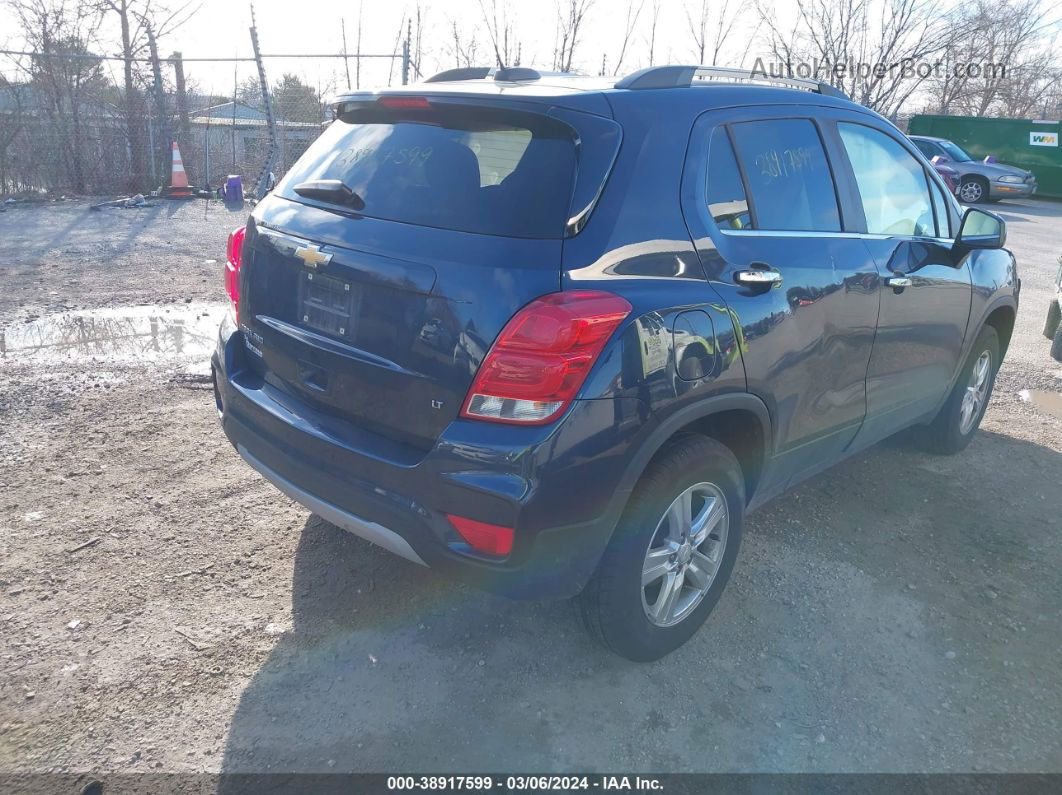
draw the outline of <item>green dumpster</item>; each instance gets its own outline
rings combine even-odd
[[[1037,195],[1062,198],[1062,124],[1057,120],[1038,120],[919,114],[910,118],[908,134],[950,139],[977,158],[993,155],[997,161],[1029,170],[1036,176],[1038,187]]]

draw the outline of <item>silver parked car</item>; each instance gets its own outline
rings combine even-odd
[[[970,203],[993,201],[1005,198],[1025,198],[1037,192],[1036,177],[1030,171],[1000,163],[977,160],[955,143],[947,139],[924,136],[909,136],[912,141],[928,159],[939,158],[938,162],[944,163],[960,172],[957,195],[963,202]]]

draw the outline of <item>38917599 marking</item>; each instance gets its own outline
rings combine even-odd
[[[486,776],[429,775],[427,776],[388,776],[386,783],[388,791],[452,791],[456,790],[479,791],[552,791],[585,790],[591,789],[591,780],[586,776],[534,775],[523,775],[507,776],[504,780]]]
[[[388,776],[386,784],[388,791],[450,791],[457,790],[480,791],[488,791],[494,788],[495,780],[489,776],[436,775],[430,776]]]

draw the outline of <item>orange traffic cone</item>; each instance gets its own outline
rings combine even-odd
[[[172,157],[171,182],[166,191],[166,195],[171,198],[192,198],[192,194],[179,149],[176,141],[174,141],[172,147]]]

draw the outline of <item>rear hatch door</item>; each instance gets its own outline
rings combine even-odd
[[[266,380],[329,418],[350,423],[426,450],[458,412],[481,360],[507,320],[528,301],[560,288],[561,247],[572,201],[578,136],[572,127],[538,111],[451,103],[383,107],[375,100],[350,106],[309,149],[272,194],[255,209],[247,234],[241,278],[240,320],[250,351],[250,366]],[[313,190],[322,185],[343,185],[341,192]]]

